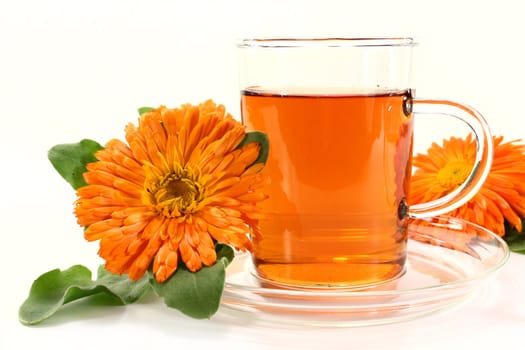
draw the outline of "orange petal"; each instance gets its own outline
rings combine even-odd
[[[191,272],[195,272],[199,270],[202,266],[201,260],[197,253],[196,253],[188,242],[184,239],[180,242],[179,246],[181,257],[184,262],[186,266]]]
[[[165,244],[161,246],[154,260],[153,267],[153,271],[158,282],[161,283],[167,280],[176,270],[178,266],[178,260],[179,256],[177,250],[172,249],[169,244],[165,243]]]

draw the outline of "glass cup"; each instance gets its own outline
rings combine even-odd
[[[244,39],[238,45],[241,57],[240,79],[242,119],[248,130],[258,130],[266,133],[269,139],[270,151],[264,172],[270,176],[270,183],[265,190],[269,197],[261,206],[266,218],[260,221],[261,238],[254,238],[253,264],[261,280],[280,286],[310,288],[342,287],[349,288],[369,286],[395,279],[404,273],[407,250],[407,219],[441,215],[466,203],[481,187],[490,170],[493,150],[492,139],[486,121],[474,109],[456,102],[415,98],[410,79],[414,42],[412,38],[321,38],[317,39]],[[406,201],[411,175],[414,115],[440,114],[461,119],[471,128],[477,142],[476,160],[471,173],[458,189],[437,200],[408,207]]]

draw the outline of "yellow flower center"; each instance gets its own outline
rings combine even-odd
[[[463,183],[470,173],[472,167],[471,163],[464,159],[456,159],[448,161],[444,167],[440,169],[437,175],[436,179],[440,185],[450,191],[456,188]]]
[[[179,169],[162,177],[157,177],[155,181],[150,182],[146,187],[147,201],[155,207],[157,211],[168,217],[175,217],[196,211],[203,198],[203,188],[196,176],[186,169]]]

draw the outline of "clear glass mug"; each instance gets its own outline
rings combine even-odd
[[[270,176],[271,182],[265,190],[269,197],[261,206],[266,218],[260,222],[262,236],[254,239],[253,261],[258,276],[267,282],[292,287],[362,287],[392,280],[402,275],[405,269],[408,219],[441,215],[463,205],[479,190],[490,171],[493,149],[489,127],[481,115],[470,107],[455,102],[415,98],[410,79],[414,42],[412,38],[328,38],[324,39],[244,39],[238,45],[240,51],[241,117],[248,130],[258,130],[266,133],[270,143],[269,157],[264,172]],[[411,173],[414,115],[429,114],[455,117],[465,122],[474,133],[477,144],[476,160],[470,175],[457,190],[437,200],[407,207],[406,200]]]

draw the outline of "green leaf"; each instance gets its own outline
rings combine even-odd
[[[86,165],[97,160],[94,155],[96,151],[103,149],[103,147],[98,143],[92,140],[84,139],[78,143],[64,144],[57,145],[51,148],[48,153],[48,157],[54,167],[61,176],[75,189],[87,185],[82,175],[86,170]]]
[[[510,233],[506,233],[504,237],[504,239],[507,243],[511,251],[524,254],[525,252],[525,233],[521,233],[514,232]]]
[[[525,232],[519,232],[510,224],[506,220],[505,225],[505,234],[503,238],[508,245],[510,250],[517,253],[525,254]],[[525,227],[525,219],[521,218],[522,227]]]
[[[145,275],[137,281],[133,281],[125,274],[121,275],[113,274],[109,272],[101,265],[98,270],[96,283],[107,288],[109,292],[119,299],[122,304],[130,304],[136,302],[150,290],[148,275]]]
[[[155,108],[149,107],[142,107],[138,109],[139,116],[140,115],[142,115],[154,109]]]
[[[213,266],[201,268],[198,272],[191,272],[182,264],[178,268],[176,272],[166,281],[159,284],[151,273],[150,279],[153,288],[159,296],[163,298],[165,303],[169,307],[174,308],[191,317],[199,319],[209,318],[216,313],[219,307],[224,287],[225,279],[225,268],[230,263],[233,258],[233,251],[229,246],[218,244],[216,248],[217,254],[217,261]]]
[[[46,272],[35,280],[32,284],[28,298],[24,301],[19,310],[19,321],[26,325],[38,324],[51,316],[59,310],[61,306],[78,299],[88,297],[93,295],[102,294],[117,301],[121,305],[132,303],[141,298],[150,288],[147,276],[135,282],[131,280],[125,275],[114,275],[106,271],[103,267],[99,268],[97,281],[92,281],[91,276],[91,270],[81,265],[75,265],[64,271],[57,269]]]
[[[229,245],[217,243],[215,247],[217,258],[226,258],[228,262],[227,265],[233,261],[234,257],[234,252],[232,248]]]
[[[504,235],[504,240],[508,243],[510,250],[525,250],[525,234],[521,233],[522,234],[518,233],[513,232],[513,233]]]
[[[244,138],[238,146],[240,148],[250,143],[255,142],[259,143],[261,147],[259,153],[259,155],[252,165],[254,164],[261,163],[265,164],[267,160],[269,152],[269,141],[267,136],[265,133],[258,131],[247,132]]]

